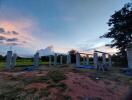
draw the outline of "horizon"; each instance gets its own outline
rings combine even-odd
[[[111,39],[102,39],[98,38],[105,33],[108,32],[109,27],[108,27],[107,23],[111,15],[116,11],[122,8],[122,6],[126,3],[130,2],[130,0],[116,0],[118,1],[111,0],[113,1],[107,0],[102,0],[99,2],[96,0],[83,0],[85,1],[79,0],[49,0],[51,1],[45,0],[46,1],[42,0],[37,1],[33,0],[24,0],[0,0],[0,54],[6,53],[9,49],[12,44],[12,49],[13,51],[18,53],[19,54],[25,54],[29,55],[33,54],[38,50],[43,50],[43,52],[47,52],[47,53],[52,51],[61,53],[65,53],[70,50],[74,49],[81,52],[90,52],[90,50],[98,49],[107,52],[111,53],[112,52],[117,52],[117,48],[111,48],[105,47],[105,43],[106,44],[110,43]]]

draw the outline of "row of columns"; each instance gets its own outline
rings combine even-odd
[[[54,60],[53,63],[56,67],[57,63],[57,54],[55,52],[54,56]],[[71,62],[71,56],[69,55],[67,55],[67,62],[65,63],[70,64]],[[60,55],[60,64],[63,64],[63,55]],[[49,65],[53,64],[52,63],[52,59],[50,54],[49,59]]]
[[[8,51],[6,57],[6,68],[9,69],[14,68],[14,67],[16,64],[17,54],[15,52],[14,55],[12,51]]]
[[[86,58],[84,55],[83,58],[83,65],[89,65],[89,55],[87,53]],[[80,53],[76,53],[76,66],[80,66]]]
[[[7,53],[6,62],[6,68],[9,69],[14,67],[16,63],[17,56],[14,52],[14,55],[12,51],[8,51]],[[38,67],[39,65],[39,53],[36,53],[34,56],[34,67]],[[98,54],[96,51],[93,56],[93,58],[94,66],[97,67],[98,65]],[[78,53],[76,53],[76,66],[80,66],[80,54]],[[84,65],[88,65],[89,63],[89,57],[87,54],[86,58],[84,55],[83,59],[83,63]],[[106,64],[106,53],[102,53],[102,60],[103,58],[102,63],[105,64]],[[108,61],[109,59],[108,63],[110,67],[112,66],[111,55],[108,55]],[[57,65],[57,55],[55,52],[54,56],[54,60],[53,64],[55,65]],[[71,62],[71,56],[69,55],[67,55],[67,64],[70,64]],[[63,64],[63,55],[60,55],[60,64]],[[49,65],[51,65],[52,64],[52,60],[50,55],[49,57]]]
[[[17,54],[12,52],[13,51],[8,51],[6,57],[6,69],[10,69],[14,68],[16,64]],[[39,53],[37,53],[35,54],[33,60],[34,58],[34,65],[33,63],[34,67],[38,67],[39,65]]]
[[[98,53],[96,51],[93,55],[93,59],[94,65],[97,69],[98,63]],[[77,67],[80,66],[80,53],[76,53],[76,65]],[[83,65],[88,65],[89,63],[89,56],[87,54],[86,58],[84,55],[83,60]],[[106,53],[102,53],[102,63],[105,64],[106,64]],[[112,55],[108,54],[108,63],[111,68],[112,64],[111,56]]]

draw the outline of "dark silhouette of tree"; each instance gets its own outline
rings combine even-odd
[[[41,59],[42,62],[46,61],[47,63],[49,61],[49,57],[47,56],[42,56]],[[52,58],[53,58],[53,57],[52,56]]]
[[[113,14],[109,20],[108,25],[109,26],[110,26],[109,32],[108,32],[102,36],[100,37],[103,38],[107,38],[114,39],[111,42],[111,44],[108,44],[108,46],[115,47],[119,49],[121,51],[117,54],[119,55],[126,58],[126,48],[129,43],[132,42],[132,3],[129,3],[125,4],[123,8],[122,8],[118,11],[117,11]]]
[[[77,51],[73,49],[68,52],[71,57],[71,63],[75,63],[76,61],[76,55]]]
[[[0,56],[0,61],[6,60],[5,59],[5,57],[1,55]]]

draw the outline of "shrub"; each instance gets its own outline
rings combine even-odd
[[[63,73],[58,70],[54,71],[49,71],[47,75],[47,77],[48,77],[54,82],[60,82],[62,80],[66,79],[66,76],[63,74],[65,73]]]

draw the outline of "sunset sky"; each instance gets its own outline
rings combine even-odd
[[[101,39],[98,37],[102,35],[107,32],[108,32],[108,28],[107,23],[110,17],[115,11],[120,9],[126,3],[131,1],[129,0],[0,0],[0,54],[8,51],[10,45],[15,45],[11,48],[16,52],[22,54],[32,54],[36,52],[36,50],[44,50],[48,48],[49,50],[52,49],[56,52],[66,52],[71,49],[83,50],[84,51],[90,50],[96,48],[101,48],[106,51],[110,50],[113,52],[117,51],[114,49],[105,48],[104,46],[105,44],[110,42],[110,40],[108,39]]]

